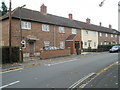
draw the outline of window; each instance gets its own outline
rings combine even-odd
[[[64,49],[65,48],[65,44],[62,40],[60,43],[60,49]]]
[[[93,32],[93,35],[96,36],[96,32]]]
[[[111,37],[113,37],[113,34],[111,34]]]
[[[44,46],[46,47],[50,46],[50,42],[48,41],[44,41]]]
[[[108,37],[108,34],[106,32],[106,37]]]
[[[26,29],[30,30],[31,28],[31,23],[29,22],[21,21],[21,29]]]
[[[88,35],[88,31],[86,29],[84,32],[85,35]]]
[[[42,31],[50,31],[49,26],[50,25],[44,24],[42,24]]]
[[[96,47],[96,42],[94,42],[94,47]]]
[[[102,45],[103,45],[102,41],[101,44]]]
[[[104,41],[104,45],[107,45],[107,43],[108,42]]]
[[[72,29],[72,34],[77,34],[77,30],[73,28]]]
[[[115,38],[117,38],[117,35],[115,35]]]
[[[102,33],[99,33],[100,37],[102,37]]]
[[[64,28],[65,27],[59,27],[59,32],[61,33],[65,33]]]
[[[84,45],[87,46],[87,42],[84,42]]]

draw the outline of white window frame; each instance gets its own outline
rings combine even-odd
[[[107,38],[108,36],[107,32],[106,34],[105,34]]]
[[[65,33],[64,27],[61,27],[60,25],[59,30],[60,33]]]
[[[93,34],[95,37],[97,33],[95,32],[93,32]]]
[[[99,33],[100,37],[102,37],[102,33],[101,32]]]
[[[113,37],[113,34],[111,34],[111,37]]]
[[[86,29],[84,32],[84,35],[88,35],[88,31]]]
[[[65,49],[65,42],[64,41],[60,41],[60,49]]]
[[[117,35],[115,35],[115,38],[117,38]]]
[[[44,41],[44,46],[46,47],[50,46],[50,41]]]
[[[96,47],[97,43],[95,41],[94,43],[94,47]]]
[[[31,28],[31,22],[23,21],[21,21],[21,29],[25,29],[30,30]]]
[[[87,42],[84,42],[84,46],[87,46]]]
[[[42,24],[42,31],[44,31],[49,32],[50,30],[50,26],[46,24]]]
[[[77,34],[77,29],[73,28],[72,29],[72,34]]]

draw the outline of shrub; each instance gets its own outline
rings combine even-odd
[[[109,51],[110,48],[113,48],[111,47],[115,45],[111,44],[109,45],[98,45],[98,49],[102,49],[104,51]]]
[[[2,62],[3,64],[7,63],[11,63],[12,61],[12,63],[17,62],[19,62],[19,47],[14,46],[10,47],[12,48],[12,53],[11,60],[10,62],[9,51],[9,47],[7,46],[2,46],[4,47],[0,47],[0,50],[2,50]]]

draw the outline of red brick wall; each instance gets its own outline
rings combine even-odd
[[[41,50],[40,53],[40,58],[43,59],[56,57],[61,56],[65,56],[70,55],[70,49],[66,49],[62,50]]]
[[[2,25],[2,37],[3,45],[8,46],[9,44],[9,20],[4,20],[4,23],[3,21],[1,22],[0,20],[0,24]]]
[[[105,39],[107,42],[113,42],[113,40],[118,43],[119,42],[118,35],[116,38],[114,33],[112,38],[110,33],[109,35],[108,33],[108,37],[106,37],[106,33],[102,33],[102,37],[100,37],[100,33],[98,33],[98,41],[100,46],[101,42],[104,44]]]
[[[23,49],[24,54],[25,53],[29,53],[29,44],[26,38],[29,35],[35,36],[35,37],[40,40],[35,41],[35,52],[39,52],[41,49],[42,48],[44,47],[44,41],[50,41],[50,46],[53,46],[54,44],[54,29],[55,31],[55,37],[56,47],[60,47],[60,41],[64,41],[65,43],[65,41],[70,34],[71,36],[71,30],[72,28],[65,27],[65,33],[59,33],[59,26],[51,25],[50,26],[50,30],[51,31],[47,32],[42,31],[42,24],[40,23],[35,22],[31,22],[31,30],[22,30],[22,33],[23,39],[27,41],[27,45],[25,49]],[[20,46],[20,23],[18,19],[12,19],[12,45],[15,46]],[[4,44],[5,46],[8,45],[9,36],[8,33],[9,29],[8,31],[9,22],[8,21],[10,20],[4,20],[3,23],[3,41],[5,42]],[[81,41],[81,30],[79,29],[77,29],[77,35],[80,39]]]

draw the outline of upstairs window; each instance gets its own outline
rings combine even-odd
[[[96,36],[96,32],[93,32],[93,35]]]
[[[108,34],[106,32],[106,37],[108,37]]]
[[[30,30],[31,28],[31,23],[30,22],[22,21],[21,22],[21,29],[26,29]]]
[[[42,31],[50,31],[49,25],[45,24],[42,24]]]
[[[72,34],[77,34],[77,30],[73,28],[72,29]]]
[[[113,34],[111,34],[111,37],[113,37]]]
[[[102,33],[99,33],[100,37],[102,37]]]
[[[88,35],[88,31],[86,29],[84,32],[84,35]]]
[[[64,27],[59,27],[59,32],[61,33],[65,33]]]

